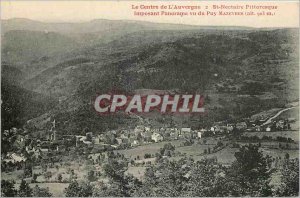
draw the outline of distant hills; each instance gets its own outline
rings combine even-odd
[[[71,49],[75,48],[79,46],[73,39],[55,32],[42,32],[38,31],[18,30],[11,30],[13,31],[6,32],[3,37],[3,43],[2,54],[5,54],[4,61],[9,62],[19,62],[23,63],[30,62],[34,62],[41,59],[47,60],[48,57],[59,53],[62,53]]]
[[[57,32],[63,34],[72,34],[95,33],[99,33],[110,34],[126,32],[128,33],[133,32],[144,30],[173,30],[210,29],[231,29],[235,30],[242,29],[254,29],[249,27],[236,27],[232,26],[228,27],[216,26],[205,26],[187,25],[179,24],[157,23],[143,21],[125,20],[117,20],[97,19],[86,22],[74,23],[49,23],[41,22],[23,18],[15,18],[13,19],[2,20],[2,29],[3,33],[13,30],[21,30],[40,31]]]
[[[179,116],[163,116],[153,113],[147,117],[142,116],[147,124],[171,123],[184,126],[203,127],[214,121],[221,120],[236,120],[247,117],[266,109],[283,107],[289,102],[298,100],[298,54],[299,50],[298,39],[298,31],[294,29],[261,29],[237,27],[208,27],[150,23],[146,22],[98,20],[84,23],[44,23],[24,19],[2,20],[2,42],[2,56],[5,63],[11,65],[24,76],[20,80],[20,88],[41,94],[50,100],[61,101],[51,108],[51,115],[57,119],[59,129],[65,133],[78,133],[87,127],[92,131],[101,132],[112,128],[133,126],[142,121],[133,116],[116,115],[107,117],[100,117],[92,108],[93,98],[98,93],[103,93],[113,90],[121,90],[129,92],[134,92],[141,89],[172,90],[182,93],[202,93],[206,98],[205,103],[207,111],[206,115]],[[19,88],[11,87],[12,81],[7,81],[5,97]],[[49,113],[49,107],[41,108],[40,113]],[[13,75],[8,75],[8,79],[17,78]],[[33,112],[27,108],[24,112]]]

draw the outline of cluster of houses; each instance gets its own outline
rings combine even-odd
[[[65,151],[68,143],[70,148],[99,148],[103,149],[108,148],[112,148],[116,149],[121,148],[128,148],[146,144],[155,143],[167,140],[175,140],[185,138],[201,138],[203,132],[199,131],[191,130],[191,128],[152,128],[139,125],[132,129],[114,130],[101,134],[93,134],[92,132],[88,132],[84,135],[57,135],[57,131],[52,129],[45,133],[42,138],[37,137],[33,137],[22,130],[13,129],[13,134],[11,130],[3,132],[9,136],[15,136],[16,138],[12,144],[17,144],[18,151],[13,152],[9,152],[6,156],[2,156],[2,160],[5,162],[17,163],[18,162],[24,162],[27,160],[25,156],[30,156],[36,159],[48,159],[54,153]]]
[[[3,161],[7,163],[11,163],[15,164],[16,163],[25,162],[26,160],[26,159],[23,155],[19,155],[13,152],[10,152],[5,155],[7,156],[3,156]]]
[[[67,147],[72,148],[97,148],[101,149],[110,148],[116,149],[129,148],[145,144],[158,143],[156,142],[184,139],[200,139],[206,136],[223,135],[236,131],[237,132],[265,132],[287,130],[291,130],[290,123],[295,122],[295,118],[291,118],[283,120],[275,120],[266,125],[262,124],[267,120],[265,119],[252,121],[248,120],[236,123],[215,122],[213,126],[196,130],[193,130],[189,127],[182,128],[170,127],[151,127],[144,125],[138,125],[134,128],[130,129],[125,129],[113,130],[100,134],[95,134],[92,132],[88,132],[84,135],[58,135],[55,129],[55,121],[50,130],[32,134],[20,129],[13,128],[9,130],[5,130],[2,135],[2,139],[6,139],[6,141],[11,143],[15,148],[19,148],[17,152],[9,152],[6,156],[2,156],[2,160],[13,163],[27,160],[21,153],[25,150],[27,154],[36,158],[47,158],[49,153],[58,152],[64,152]],[[37,137],[36,134],[40,134]]]
[[[87,133],[86,136],[76,136],[76,146],[83,145],[83,144],[88,145],[109,145],[113,147],[117,148],[122,145],[126,145],[129,147],[139,146],[139,145],[160,142],[166,140],[176,140],[184,138],[201,138],[203,132],[199,131],[191,130],[191,128],[180,128],[182,129],[174,128],[152,128],[142,125],[138,125],[133,129],[129,129],[115,130],[109,131],[104,134],[94,136],[91,132]]]
[[[141,125],[136,126],[134,129],[125,129],[115,130],[109,131],[104,134],[96,135],[94,136],[92,132],[86,133],[86,136],[76,136],[76,146],[83,145],[91,146],[98,145],[102,145],[111,146],[115,148],[123,148],[122,146],[126,145],[125,148],[138,146],[144,144],[155,143],[163,141],[168,141],[182,139],[200,139],[206,136],[222,135],[234,132],[234,130],[241,133],[244,132],[266,132],[282,130],[291,130],[289,123],[293,120],[277,120],[279,121],[274,121],[270,124],[263,126],[258,124],[253,121],[244,121],[233,124],[221,122],[216,122],[213,126],[196,130],[192,130],[190,127],[184,128],[178,128],[174,127],[170,128],[166,127],[157,127],[155,128],[147,126]]]
[[[211,127],[208,129],[201,129],[202,132],[211,132],[214,134],[227,133],[231,132],[235,129],[240,132],[268,132],[275,131],[290,130],[292,129],[290,123],[292,123],[296,121],[296,119],[295,118],[291,118],[282,120],[274,120],[270,123],[268,124],[264,124],[262,123],[266,122],[267,118],[259,120],[247,120],[233,124],[234,123],[217,122]]]
[[[28,131],[21,129],[13,128],[9,130],[4,130],[2,136],[2,142],[5,138],[6,144],[10,144],[14,151],[11,151],[1,156],[2,162],[15,164],[17,163],[21,163],[26,161],[28,157],[38,159],[43,159],[48,158],[48,154],[54,151],[59,151],[64,145],[64,140],[60,139],[57,134],[57,131],[52,128],[48,131],[43,131],[40,133],[29,133]]]

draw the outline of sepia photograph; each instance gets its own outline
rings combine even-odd
[[[1,197],[299,197],[299,1],[134,1],[50,1],[3,0],[1,4]]]

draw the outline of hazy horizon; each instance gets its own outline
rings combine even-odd
[[[27,18],[8,18],[6,19],[0,19],[1,21],[16,20],[26,20],[40,23],[55,24],[71,24],[88,23],[94,21],[100,20],[115,21],[137,22],[143,22],[157,24],[176,25],[188,26],[197,27],[229,27],[244,28],[263,29],[274,29],[295,28],[299,28],[297,27],[260,27],[250,26],[246,26],[238,25],[240,26],[232,25],[200,25],[184,24],[165,22],[156,22],[140,20],[120,19],[115,19],[97,18],[85,21],[76,21],[78,22],[72,21],[45,21]]]

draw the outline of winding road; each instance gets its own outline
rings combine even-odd
[[[274,115],[275,116],[270,117],[267,121],[260,125],[263,126],[269,124],[273,121],[272,120],[279,116],[280,114],[286,111],[297,107],[299,104],[293,104],[293,106],[291,107],[286,108],[281,110]]]

